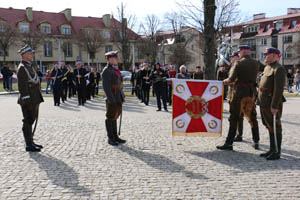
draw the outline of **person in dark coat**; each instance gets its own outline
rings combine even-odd
[[[63,74],[61,70],[61,68],[60,70],[57,62],[53,64],[54,69],[52,71],[50,76],[52,80],[53,90],[54,106],[60,106],[60,99],[62,95],[62,82]]]
[[[26,45],[17,52],[22,56],[22,60],[19,65],[17,70],[18,86],[19,92],[18,103],[21,107],[23,116],[23,125],[22,129],[25,141],[26,146],[25,150],[31,152],[38,152],[44,147],[35,143],[33,139],[34,135],[34,131],[32,129],[32,124],[37,123],[39,108],[39,104],[44,101],[40,90],[40,83],[39,78],[35,70],[31,65],[32,60],[34,55],[34,50],[32,50],[30,46]]]
[[[180,71],[180,73],[177,73],[176,78],[181,79],[190,79],[190,75],[187,73],[187,69],[185,65],[181,65],[179,69]]]
[[[141,80],[142,96],[142,100],[146,106],[147,105],[149,104],[149,96],[151,83],[150,80],[150,75],[151,71],[148,69],[148,65],[149,64],[145,63],[144,62],[143,67],[141,71]]]
[[[108,144],[115,146],[120,144],[127,142],[119,137],[117,131],[118,131],[117,126],[117,120],[122,113],[122,105],[124,101],[125,97],[122,88],[122,79],[120,71],[118,67],[118,62],[117,51],[112,51],[105,54],[108,62],[106,67],[104,69],[102,74],[102,78],[103,88],[106,95],[106,117],[105,124],[107,132],[108,140]]]
[[[161,69],[159,64],[156,64],[154,70],[153,69],[150,75],[150,78],[153,82],[153,88],[155,92],[157,101],[157,107],[158,107],[157,111],[161,111],[161,98],[163,102],[164,111],[168,112],[167,105],[167,99],[166,95],[167,87],[166,81],[167,83],[167,75],[164,70]]]
[[[9,70],[7,66],[5,65],[4,65],[1,70],[1,72],[3,79],[3,86],[4,90],[9,90],[9,82],[8,75],[9,71],[8,73]]]
[[[86,72],[85,68],[82,67],[82,62],[79,60],[77,60],[76,63],[77,69],[74,70],[74,74],[76,82],[76,86],[78,99],[78,105],[80,105],[84,106],[84,104],[86,100],[86,80],[85,78]]]
[[[193,75],[193,79],[198,80],[203,80],[204,79],[204,75],[203,71],[200,66],[197,66],[196,69],[196,71]]]
[[[74,74],[73,68],[70,66],[66,67],[68,68],[69,72],[67,75],[68,92],[68,98],[70,99],[75,95],[76,91],[76,86],[75,88],[76,84]]]
[[[62,63],[61,66],[61,71],[63,75],[62,79],[61,98],[63,103],[67,100],[68,92],[68,75],[70,71],[69,70],[65,64],[66,63]]]

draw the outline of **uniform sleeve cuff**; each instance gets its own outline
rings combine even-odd
[[[22,97],[23,100],[28,99],[30,99],[30,96],[26,96]]]

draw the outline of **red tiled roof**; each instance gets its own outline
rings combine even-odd
[[[90,17],[82,17],[72,16],[71,22],[68,22],[65,17],[64,13],[57,13],[38,11],[32,11],[33,15],[33,20],[31,23],[27,20],[26,11],[27,10],[8,8],[0,8],[0,18],[12,25],[16,26],[18,22],[26,21],[30,23],[30,30],[38,31],[38,25],[44,22],[51,24],[51,34],[57,35],[61,35],[60,31],[59,29],[61,25],[68,24],[72,27],[72,33],[77,33],[83,28],[88,27],[101,28],[99,29],[105,28],[102,18]],[[113,18],[112,19],[112,23],[116,24],[119,29],[121,26],[120,22]],[[137,34],[131,30],[129,30],[131,36],[136,39]]]
[[[278,20],[282,20],[290,18],[300,17],[300,13],[296,13],[292,14],[284,15],[273,17],[265,18],[261,19],[253,20],[246,22],[238,24],[235,26],[245,25],[256,24],[264,22],[269,22]]]

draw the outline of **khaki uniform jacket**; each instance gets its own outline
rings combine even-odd
[[[44,101],[40,90],[40,85],[39,78],[32,66],[28,63],[24,61],[23,61],[19,64],[17,73],[18,83],[19,95],[18,102],[21,106],[28,105],[28,104],[35,105],[39,104]],[[36,81],[37,82],[32,82],[32,79]]]
[[[258,102],[261,107],[266,107],[270,108],[270,106],[275,109],[278,109],[280,105],[285,100],[283,96],[284,87],[286,79],[286,72],[283,66],[282,66],[277,62],[275,62],[265,67],[264,71],[259,84]]]
[[[232,83],[236,82],[234,86],[231,87],[232,98],[237,97],[252,97],[256,95],[256,81],[259,68],[259,63],[255,60],[251,58],[249,57],[251,56],[245,56],[240,60],[236,62],[235,63],[232,67],[232,69],[230,69],[229,76],[226,80],[230,83]]]
[[[121,87],[122,83],[122,81],[121,77],[118,77],[114,70],[113,66],[110,64],[108,64],[104,69],[102,73],[102,83],[104,91],[106,95],[106,98],[109,104],[121,103],[124,102],[125,96]]]

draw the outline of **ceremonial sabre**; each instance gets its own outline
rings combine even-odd
[[[121,132],[121,128],[122,118],[122,110],[120,116],[119,130],[118,134],[120,137]]]
[[[273,115],[273,130],[274,134],[275,148],[277,154],[279,152],[278,149],[277,137],[276,130],[276,115],[277,114]]]

